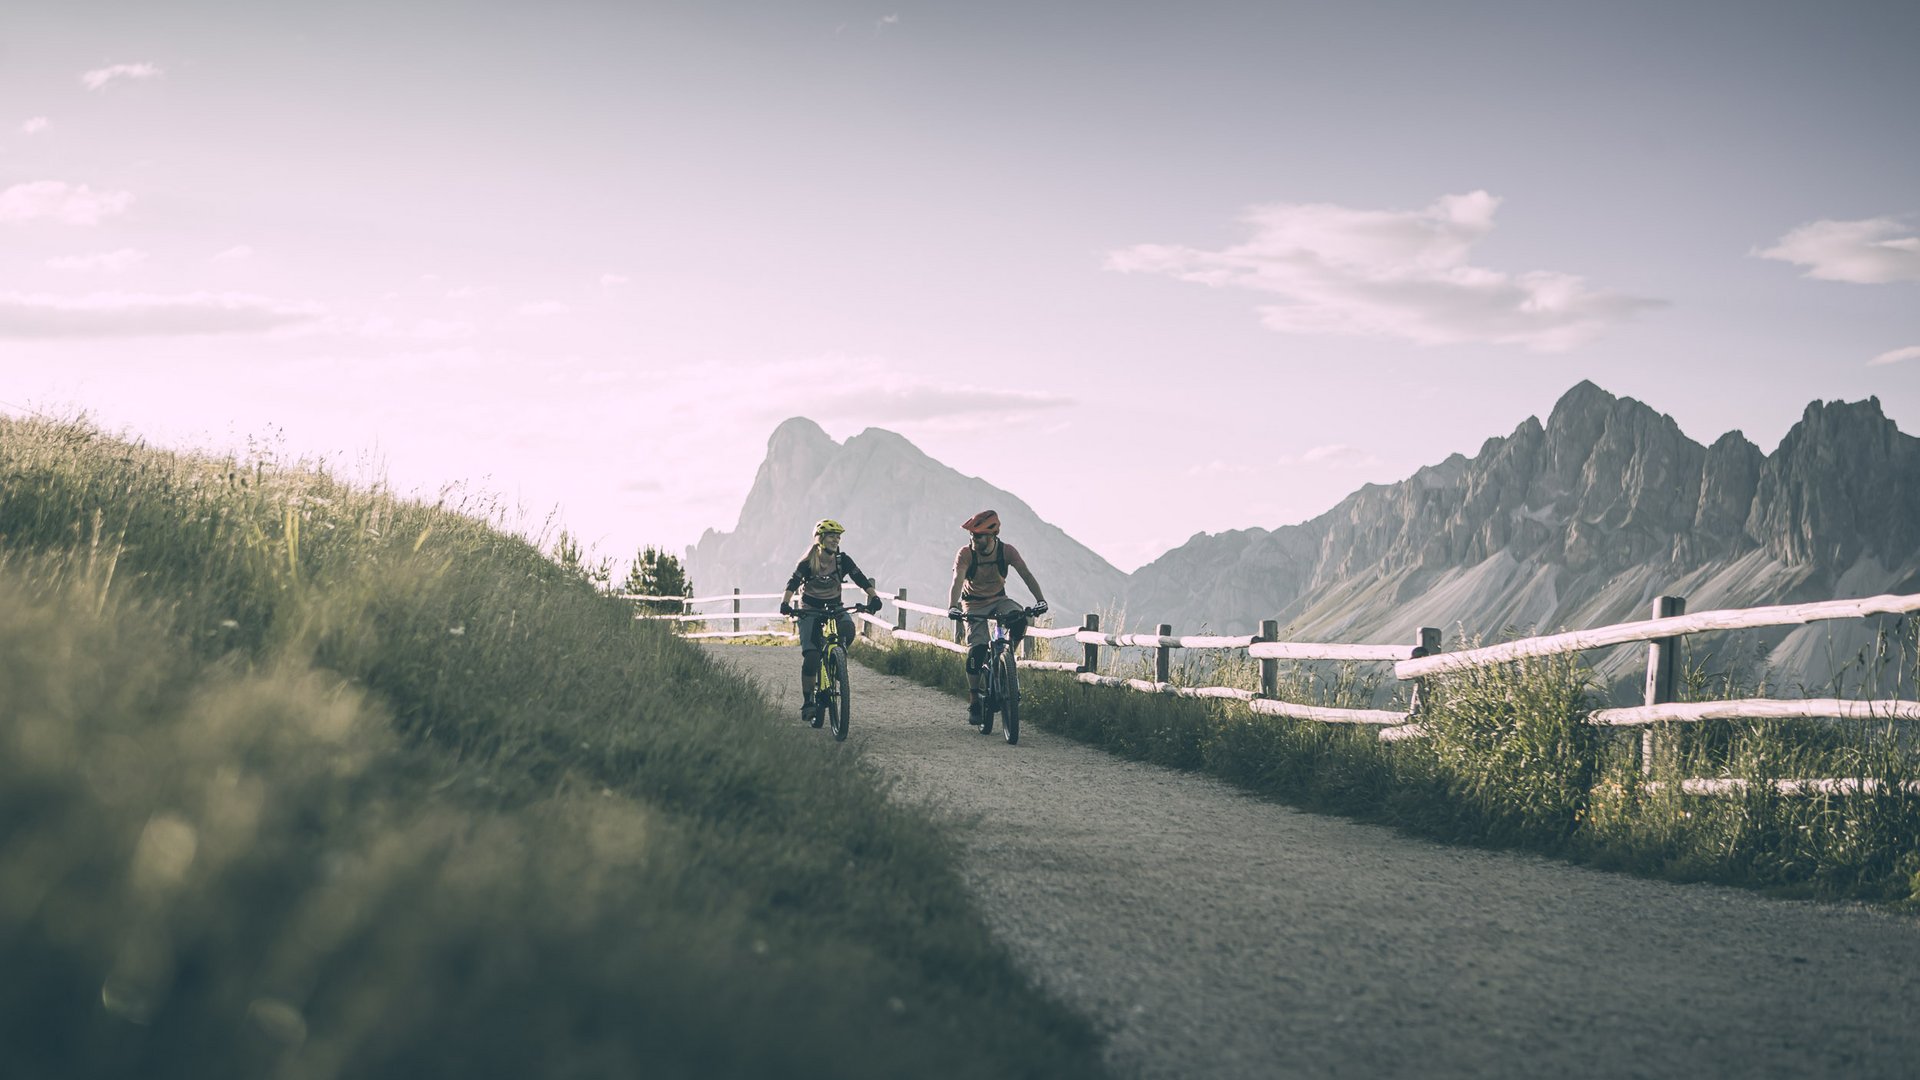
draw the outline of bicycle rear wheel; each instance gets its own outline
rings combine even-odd
[[[835,687],[831,703],[831,731],[835,740],[844,742],[849,728],[851,688],[848,676],[848,663],[845,650],[836,646],[832,655],[832,677]]]
[[[1010,651],[1002,657],[1003,669],[1000,676],[1001,688],[1001,699],[1006,743],[1017,744],[1019,736],[1019,712],[1020,698],[1017,675],[1017,660]]]
[[[989,647],[991,651],[982,673],[986,688],[982,694],[979,730],[982,735],[992,734],[994,725],[994,716],[1001,706],[1001,689],[998,678],[1000,647],[996,644]]]

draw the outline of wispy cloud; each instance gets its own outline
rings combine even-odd
[[[446,291],[444,295],[447,299],[458,300],[477,299],[491,294],[496,291],[493,287],[468,285],[457,287]]]
[[[362,315],[332,315],[307,322],[290,331],[293,335],[302,337],[362,339],[378,341],[426,342],[457,342],[475,337],[478,329],[469,321],[430,318],[400,317],[377,313]]]
[[[552,300],[545,300],[521,304],[516,310],[519,315],[533,317],[542,317],[553,316],[567,313],[570,309],[566,304]]]
[[[1758,256],[1807,267],[1805,278],[1863,284],[1882,284],[1903,281],[1920,281],[1920,233],[1897,217],[1878,217],[1852,221],[1820,220],[1799,226],[1781,237],[1774,246],[1757,252]]]
[[[1217,459],[1188,467],[1185,474],[1195,476],[1269,476],[1281,469],[1296,469],[1309,466],[1324,469],[1339,469],[1344,470],[1370,468],[1381,464],[1377,457],[1349,444],[1326,444],[1312,447],[1298,454],[1285,454],[1275,459],[1252,461],[1237,461]]]
[[[1255,207],[1243,216],[1254,232],[1246,242],[1217,251],[1158,244],[1139,245],[1110,253],[1106,268],[1127,273],[1159,273],[1215,287],[1235,287],[1278,296],[1282,302],[1260,308],[1264,325],[1285,333],[1399,338],[1420,344],[1483,343],[1518,345],[1539,351],[1561,351],[1590,341],[1611,325],[1664,302],[1591,288],[1578,276],[1546,270],[1514,274],[1473,266],[1467,261],[1473,246],[1491,232],[1499,199],[1483,191],[1444,197],[1420,211],[1364,210],[1328,204],[1277,204]]]
[[[250,245],[240,244],[225,249],[211,256],[211,261],[220,262],[235,262],[248,260],[255,254],[254,250]]]
[[[898,25],[901,17],[896,13],[890,13],[875,19],[874,30],[876,34],[887,28]]]
[[[128,192],[96,192],[84,184],[74,185],[59,181],[43,180],[16,184],[0,192],[0,224],[40,220],[51,220],[67,224],[94,225],[104,219],[124,212],[133,199]]]
[[[1920,345],[1895,349],[1876,356],[1868,362],[1869,366],[1889,365],[1906,361],[1920,359]]]
[[[200,292],[175,295],[104,292],[73,296],[0,292],[0,338],[35,339],[70,339],[260,333],[313,321],[323,313],[316,305],[287,303],[245,294]]]
[[[94,272],[117,273],[122,272],[142,262],[148,257],[146,252],[130,248],[123,248],[115,251],[75,256],[58,257],[47,260],[46,264],[49,268],[71,272]]]
[[[84,72],[81,76],[82,83],[90,90],[98,91],[117,80],[143,80],[157,78],[164,74],[163,69],[150,62],[116,64]]]
[[[37,116],[24,121],[20,130],[24,133],[30,135],[36,134],[46,130],[51,126],[50,118],[43,116]]]
[[[1296,457],[1284,457],[1280,460],[1283,465],[1300,464],[1344,468],[1356,468],[1369,466],[1377,463],[1377,459],[1358,448],[1347,444],[1326,444],[1310,448]]]
[[[628,284],[631,279],[627,274],[611,273],[603,273],[599,279],[600,285],[604,287],[614,287]]]
[[[798,412],[824,423],[855,425],[919,424],[954,429],[1001,425],[1014,419],[1071,405],[1074,399],[1057,394],[1003,389],[964,381],[931,378],[882,358],[836,355],[758,366],[742,374],[741,382],[715,378],[703,369],[701,379],[729,388],[750,383],[760,388],[757,399],[767,403],[767,415],[782,418]]]

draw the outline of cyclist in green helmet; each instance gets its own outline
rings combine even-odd
[[[815,711],[814,690],[818,677],[822,646],[818,638],[821,621],[829,617],[837,618],[841,641],[851,642],[854,635],[853,621],[841,604],[843,582],[849,578],[867,593],[866,611],[877,612],[881,604],[873,581],[840,549],[845,527],[831,518],[819,520],[814,529],[815,542],[800,560],[786,585],[779,607],[781,614],[798,616],[798,635],[802,648],[803,720],[811,721]],[[799,594],[799,607],[794,606],[796,590]]]

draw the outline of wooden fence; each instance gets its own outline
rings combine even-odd
[[[1153,634],[1102,632],[1098,614],[1088,614],[1080,627],[1030,629],[1020,666],[1071,673],[1082,683],[1164,695],[1239,700],[1255,713],[1307,721],[1374,726],[1385,742],[1424,736],[1419,720],[1427,678],[1518,660],[1568,654],[1638,642],[1647,643],[1644,705],[1596,710],[1585,722],[1600,727],[1640,727],[1639,766],[1651,777],[1658,729],[1667,724],[1717,720],[1808,718],[1920,721],[1920,701],[1817,699],[1792,700],[1752,699],[1690,703],[1675,703],[1678,641],[1690,634],[1920,612],[1920,595],[1885,595],[1861,599],[1686,613],[1683,597],[1655,597],[1648,619],[1578,631],[1532,637],[1451,653],[1443,652],[1438,628],[1420,627],[1412,644],[1400,646],[1280,641],[1278,620],[1264,620],[1258,636],[1175,635],[1166,623]],[[1395,679],[1411,683],[1408,711],[1335,708],[1282,701],[1277,694],[1279,661],[1392,662]],[[793,632],[742,631],[741,621],[784,620],[777,612],[741,612],[741,600],[779,599],[780,593],[743,594],[736,588],[731,594],[696,598],[630,596],[626,599],[683,603],[683,613],[636,616],[683,622],[732,622],[731,630],[687,634],[688,638],[794,637]],[[1173,649],[1241,651],[1260,662],[1260,689],[1174,686],[1170,678]],[[856,612],[863,633],[965,653],[964,644],[907,629],[907,612],[946,619],[948,610],[909,601],[904,591],[880,596],[894,605],[893,620]],[[1098,673],[1101,649],[1154,649],[1155,679],[1122,678]],[[1870,778],[1772,780],[1773,789],[1784,795],[1877,791],[1881,786]],[[1073,638],[1085,649],[1081,663],[1032,660],[1033,638]],[[1689,778],[1678,781],[1682,792],[1699,795],[1741,794],[1754,782],[1728,778]],[[698,613],[694,606],[731,601],[731,611]],[[1908,783],[1902,790],[1920,795],[1920,783]]]

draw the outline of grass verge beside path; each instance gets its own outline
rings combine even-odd
[[[875,774],[844,748],[797,736],[751,688],[684,643],[475,517],[349,487],[319,472],[159,453],[72,423],[0,421],[0,970],[0,1070],[10,1077],[729,1076],[1097,1076],[1097,1042],[1084,1022],[1035,991],[991,938],[956,875],[954,844],[926,816],[888,801]]]
[[[1022,721],[1126,757],[1218,776],[1248,790],[1303,807],[1397,827],[1443,841],[1531,850],[1608,868],[1680,880],[1742,885],[1793,896],[1862,899],[1920,911],[1920,799],[1899,793],[1899,784],[1919,778],[1911,746],[1885,723],[1702,723],[1663,735],[1657,763],[1659,776],[1874,777],[1887,785],[1881,794],[1783,796],[1756,785],[1746,796],[1703,798],[1646,789],[1629,751],[1639,732],[1602,732],[1583,722],[1595,702],[1586,672],[1563,656],[1494,667],[1431,683],[1425,738],[1382,744],[1373,729],[1257,716],[1238,703],[1135,693],[1079,683],[1067,675],[1037,670],[1022,672]],[[967,685],[959,657],[907,642],[883,648],[860,642],[856,652],[867,665],[963,696]]]

